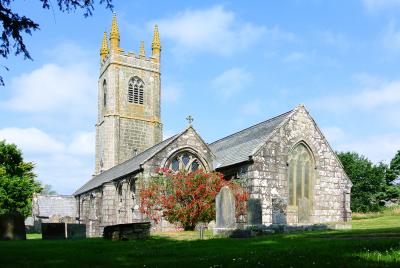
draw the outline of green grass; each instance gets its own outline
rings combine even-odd
[[[352,217],[354,221],[355,220],[364,219],[369,219],[376,218],[384,216],[400,216],[400,206],[393,206],[391,207],[379,212],[360,213],[353,213]]]
[[[383,216],[378,218],[363,219],[353,221],[353,230],[305,232],[300,232],[245,239],[228,239],[222,238],[212,239],[210,232],[206,233],[206,240],[198,240],[198,232],[164,233],[158,234],[146,241],[108,241],[101,239],[90,239],[66,241],[47,241],[39,239],[32,239],[25,241],[6,241],[0,242],[0,267],[81,267],[85,266],[92,267],[130,266],[137,267],[298,267],[400,267],[400,216]],[[38,235],[29,235],[28,238],[38,238]]]

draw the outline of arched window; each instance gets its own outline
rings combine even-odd
[[[103,82],[103,102],[104,108],[107,104],[107,83],[105,79]]]
[[[144,83],[139,77],[135,76],[130,80],[128,88],[128,102],[138,104],[143,104],[144,102]]]
[[[313,158],[309,150],[304,143],[299,143],[291,152],[289,156],[289,178],[288,182],[289,200],[289,205],[294,206],[298,206],[302,203],[307,204],[311,204],[312,196],[312,183],[314,164]]]
[[[167,166],[170,170],[175,171],[180,171],[193,172],[199,169],[205,169],[204,166],[200,160],[194,154],[187,151],[183,151],[176,154],[167,162]]]

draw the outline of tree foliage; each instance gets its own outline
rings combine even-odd
[[[345,171],[353,184],[351,195],[351,209],[355,212],[360,212],[377,211],[381,209],[386,201],[391,199],[400,197],[400,190],[399,186],[392,185],[398,170],[397,164],[400,159],[399,152],[391,162],[390,166],[383,163],[374,164],[365,157],[353,152],[342,152],[337,154],[342,163]]]
[[[33,31],[39,30],[39,24],[35,22],[31,19],[14,11],[11,6],[14,0],[0,0],[0,19],[2,27],[0,39],[1,39],[0,50],[0,54],[3,58],[7,58],[11,49],[15,49],[15,55],[23,54],[24,59],[32,59],[28,50],[24,42],[23,35],[26,34],[31,35]],[[56,0],[58,9],[63,12],[69,12],[79,10],[83,10],[85,17],[93,15],[95,0]],[[39,0],[40,3],[43,9],[50,9],[52,4],[51,0]],[[99,0],[99,4],[105,4],[107,8],[112,9],[112,0]],[[0,85],[4,85],[3,79],[0,75]]]
[[[40,183],[34,179],[36,176],[33,172],[34,164],[31,162],[24,162],[21,151],[13,144],[8,144],[4,141],[0,141],[0,214],[11,212],[18,212],[27,217],[31,211],[31,202],[33,194],[41,191],[42,189]]]
[[[387,178],[386,176],[387,182],[388,184],[392,184],[396,182],[400,177],[400,150],[398,150],[396,154],[392,160],[391,160],[388,171]],[[398,183],[400,183],[399,181]]]
[[[236,201],[236,212],[237,216],[245,214],[248,195],[246,191],[237,183],[224,180],[222,174],[214,172],[208,173],[201,170],[189,173],[173,173],[167,169],[157,169],[158,176],[151,179],[145,187],[141,190],[140,195],[141,202],[140,211],[156,223],[163,217],[172,223],[178,223],[186,230],[193,230],[195,226],[198,222],[208,222],[215,219],[215,199],[221,188],[227,186],[233,191]]]

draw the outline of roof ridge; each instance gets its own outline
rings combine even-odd
[[[273,117],[258,123],[241,130],[233,133],[229,135],[219,139],[213,142],[208,144],[209,145],[211,145],[218,142],[231,137],[245,131],[258,126],[262,124],[266,123],[284,115],[291,113],[293,110],[293,109],[291,110]]]
[[[148,151],[162,143],[167,141],[167,140],[171,139],[177,135],[177,134],[174,135],[152,146],[141,152],[135,156],[132,157],[110,168],[95,176],[95,177],[103,173],[113,169],[127,162],[139,157],[140,156]]]
[[[172,139],[176,137],[179,134],[176,134],[172,136],[150,147],[143,151],[137,155],[129,159],[125,160],[125,161],[110,168],[94,176],[88,181],[84,184],[72,194],[74,196],[84,188],[87,184],[101,175],[103,175],[106,173],[111,172],[111,171],[132,160],[137,158],[146,152],[159,145],[162,143]]]

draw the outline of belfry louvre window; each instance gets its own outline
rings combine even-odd
[[[298,206],[301,200],[306,200],[310,201],[312,198],[312,185],[313,169],[314,165],[312,156],[308,148],[302,142],[294,148],[290,154],[289,159],[289,179],[288,183],[289,199],[289,205]]]
[[[139,77],[133,76],[135,77],[131,78],[129,83],[128,90],[128,102],[138,104],[143,104],[144,102],[144,83]]]

